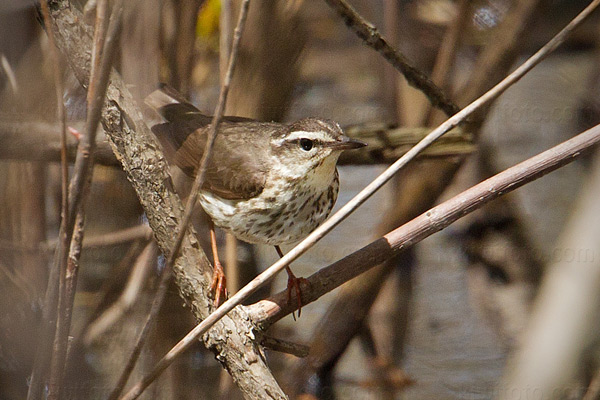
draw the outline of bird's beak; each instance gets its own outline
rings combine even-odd
[[[328,147],[335,150],[346,150],[355,149],[367,146],[367,143],[362,141],[344,136],[340,141],[329,144]]]

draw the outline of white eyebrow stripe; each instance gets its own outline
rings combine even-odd
[[[311,131],[313,132],[305,131],[292,131],[289,135],[285,137],[285,141],[290,141],[298,139],[305,138],[313,140],[328,141],[332,141],[329,135],[323,131]]]

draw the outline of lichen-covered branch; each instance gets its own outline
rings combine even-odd
[[[159,146],[146,125],[139,110],[118,74],[113,71],[102,113],[102,123],[116,156],[120,161],[143,206],[160,248],[165,254],[171,249],[176,229],[183,212],[181,201],[173,189],[165,160]],[[266,399],[281,399],[286,397],[269,371],[261,351],[253,338],[248,316],[243,308],[238,307],[204,336],[204,343],[217,354],[217,358],[231,374],[235,382],[247,398]],[[211,306],[207,293],[210,284],[211,268],[190,227],[184,240],[181,252],[173,268],[177,285],[181,294],[197,319],[201,320],[209,314]],[[82,15],[65,0],[57,0],[50,3],[51,12],[57,44],[64,54],[79,81],[86,87],[89,78],[90,64],[91,30],[83,21]]]

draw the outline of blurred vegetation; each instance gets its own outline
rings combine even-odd
[[[523,340],[535,300],[563,232],[587,175],[591,162],[584,159],[472,215],[389,264],[378,267],[318,303],[304,308],[299,322],[283,320],[268,333],[325,350],[301,360],[268,350],[269,363],[287,393],[322,398],[489,398],[503,395],[497,389],[510,365],[506,361]],[[383,59],[360,41],[325,2],[259,0],[252,3],[226,113],[264,120],[288,121],[309,116],[331,118],[368,139],[374,152],[344,162],[363,166],[343,167],[341,203],[370,180],[380,167],[373,164],[390,162],[415,140],[415,132],[423,132],[445,119]],[[60,166],[47,158],[49,143],[11,137],[12,141],[27,143],[41,159],[13,159],[4,154],[10,124],[56,123],[54,87],[47,39],[35,7],[28,1],[0,1],[0,313],[0,400],[26,398],[47,282],[60,222]],[[301,274],[307,274],[410,219],[441,199],[598,123],[599,109],[598,15],[593,17],[553,56],[505,94],[464,132],[457,132],[410,167],[360,213],[297,264]],[[85,224],[84,248],[74,307],[64,399],[104,399],[111,392],[127,360],[153,300],[163,260],[161,255],[136,276],[133,268],[150,239],[147,232],[124,230],[144,224],[143,210],[121,169],[96,165]],[[557,32],[586,5],[586,1],[462,0],[351,0],[351,4],[420,69],[431,76],[440,62],[440,48],[448,39],[452,43],[447,75],[439,85],[462,107],[488,89]],[[239,0],[127,1],[116,69],[123,75],[139,105],[161,80],[177,88],[209,115],[218,96],[224,42],[231,37]],[[229,377],[200,342],[153,384],[141,398],[173,399],[202,398],[242,398]],[[175,284],[171,284],[157,321],[129,383],[137,380],[194,325],[193,317],[180,298]],[[576,355],[578,372],[559,384],[575,388],[564,397],[580,398],[598,382],[597,334],[593,333],[590,347]],[[239,243],[227,259],[236,268],[236,287],[248,281],[276,255],[269,250]],[[85,118],[85,90],[76,82],[63,58],[68,126],[80,126]],[[117,304],[124,305],[99,335],[89,333]],[[207,248],[205,217],[199,209],[194,221],[200,242]],[[179,192],[186,193],[190,184],[174,173]],[[452,27],[461,25],[453,42],[449,39]],[[256,294],[252,302],[269,295],[265,290]],[[124,231],[126,240],[109,242]],[[51,137],[33,130],[25,135]],[[103,245],[85,245],[96,240],[108,242]]]

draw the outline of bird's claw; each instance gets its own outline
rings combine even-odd
[[[288,271],[287,292],[287,301],[289,305],[292,299],[292,290],[294,291],[296,296],[298,308],[298,318],[300,317],[302,308],[302,292],[301,285],[308,285],[309,283],[307,279],[302,277],[298,278],[290,271]],[[294,311],[292,314],[294,321],[296,321],[296,317]]]
[[[227,299],[226,278],[222,266],[219,262],[215,262],[212,281],[211,286],[211,291],[214,295],[214,305],[218,308],[222,303],[222,299]]]

